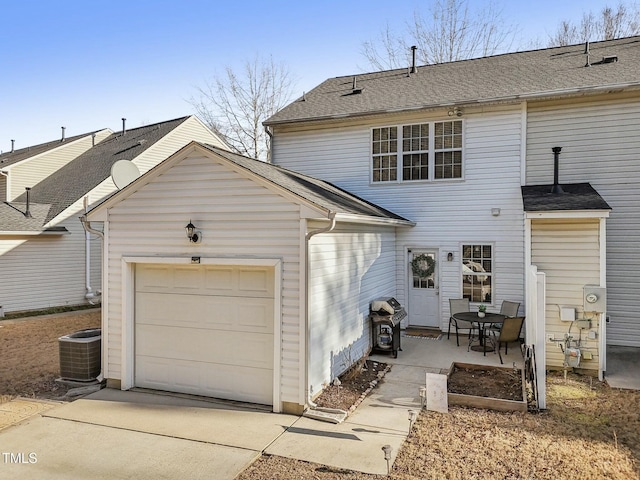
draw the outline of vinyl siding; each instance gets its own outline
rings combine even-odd
[[[640,257],[637,246],[640,242],[640,139],[637,133],[640,128],[640,102],[637,97],[626,96],[601,97],[592,101],[549,103],[529,106],[527,136],[527,185],[553,183],[553,160],[552,147],[561,146],[559,177],[561,183],[589,182],[610,205],[612,210],[606,224],[607,228],[607,306],[610,321],[607,325],[607,344],[640,347],[640,319],[637,314],[640,309],[640,301],[637,293],[640,289],[640,278],[628,273],[640,270]]]
[[[92,147],[92,138],[89,134],[88,136],[72,142],[67,143],[61,142],[59,147],[42,154],[20,162],[8,168],[10,171],[10,183],[8,193],[11,201],[24,193],[25,187],[32,187],[88,150]],[[95,140],[96,144],[102,141],[112,133],[109,129],[105,129],[96,133]]]
[[[395,275],[395,237],[393,228],[381,227],[338,225],[334,231],[312,237],[309,246],[310,263],[309,284],[310,291],[309,302],[311,356],[310,361],[310,383],[314,395],[368,352],[371,346],[370,338],[369,305],[372,300],[379,297],[396,296],[393,279]]]
[[[591,314],[584,315],[583,306],[583,285],[588,284],[598,285],[600,276],[599,265],[599,221],[560,220],[532,220],[532,264],[538,266],[538,271],[546,274],[546,322],[545,333],[556,339],[563,339],[565,334],[571,334],[575,340],[581,339],[580,350],[592,352],[593,360],[581,360],[580,368],[598,370],[598,339],[588,340],[586,329],[581,332],[569,322],[560,320],[559,306],[563,306],[576,308],[576,319],[590,318]],[[548,342],[546,348],[547,366],[563,367],[564,354],[555,343]],[[591,323],[591,330],[598,331],[599,323],[596,315]]]
[[[186,158],[109,210],[109,268],[108,272],[109,294],[107,313],[108,333],[108,378],[121,379],[122,305],[122,256],[208,257],[253,258],[281,258],[283,271],[281,350],[281,401],[301,403],[299,370],[300,318],[300,206],[235,173],[223,164],[211,159],[197,156]],[[191,220],[203,234],[203,242],[198,245],[191,245],[185,236],[184,227]]]
[[[48,308],[56,306],[77,305],[85,303],[85,257],[84,230],[78,218],[70,218],[59,225],[68,228],[70,234],[58,236],[16,237],[3,236],[0,240],[0,271],[4,280],[0,294],[0,303],[7,312]]]
[[[462,297],[460,253],[462,244],[492,244],[494,248],[494,298],[489,310],[498,310],[503,298],[524,303],[524,225],[520,187],[521,175],[522,108],[518,106],[503,106],[490,109],[469,110],[463,117],[464,146],[463,163],[464,179],[441,181],[389,184],[370,184],[371,127],[376,126],[447,120],[446,111],[381,118],[366,125],[362,120],[312,130],[287,128],[275,131],[273,162],[277,164],[324,179],[415,222],[416,227],[397,230],[396,253],[396,279],[398,300],[406,305],[408,275],[406,253],[407,248],[431,248],[439,250],[440,308],[441,329],[447,329],[449,314],[448,299]],[[491,215],[491,208],[501,208],[500,216]],[[447,252],[454,252],[454,261],[446,262]]]

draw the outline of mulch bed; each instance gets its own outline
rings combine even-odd
[[[320,407],[341,409],[346,411],[353,410],[362,400],[366,395],[382,378],[389,368],[388,364],[369,360],[366,361],[361,369],[359,364],[339,377],[339,385],[333,384],[327,386],[319,396],[313,401]]]

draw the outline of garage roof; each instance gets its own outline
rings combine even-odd
[[[364,216],[378,219],[398,222],[408,225],[414,225],[414,222],[348,192],[332,184],[285,168],[261,161],[248,158],[219,148],[211,145],[199,144],[216,154],[286,190],[320,207],[338,214]]]

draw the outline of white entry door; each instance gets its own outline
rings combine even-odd
[[[440,326],[439,317],[439,298],[437,250],[423,250],[411,249],[408,256],[409,294],[408,317],[409,326],[438,328]],[[435,261],[435,267],[433,273],[428,276],[422,276],[414,273],[414,269],[412,263],[416,260],[424,266],[427,262],[420,262],[421,258],[429,257]]]

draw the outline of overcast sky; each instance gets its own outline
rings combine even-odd
[[[121,117],[126,117],[128,129],[195,113],[188,100],[197,94],[196,88],[227,66],[238,68],[247,59],[259,54],[286,64],[297,80],[296,95],[309,90],[327,78],[366,71],[367,63],[361,55],[363,41],[374,39],[389,23],[390,28],[400,30],[410,20],[417,7],[425,10],[430,2],[413,0],[389,0],[247,1],[223,2],[196,0],[113,0],[106,2],[66,0],[62,1],[14,0],[2,4],[0,33],[0,151],[10,150],[12,138],[20,148],[60,138],[60,126],[65,126],[67,137],[103,128],[121,129]],[[600,11],[604,5],[617,5],[617,1],[566,0],[502,1],[504,18],[519,32],[513,48],[527,49],[536,39],[544,45],[562,19],[579,21],[583,11]],[[484,2],[470,0],[471,5]]]

